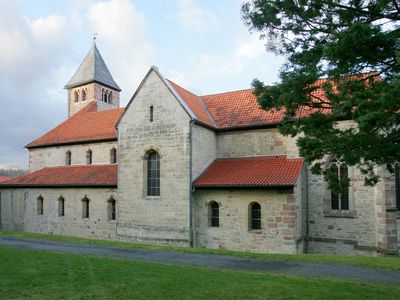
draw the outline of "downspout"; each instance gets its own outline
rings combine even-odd
[[[305,243],[305,248],[304,250],[307,255],[308,251],[309,235],[309,187],[308,174],[309,168],[308,170],[308,165],[306,162],[305,167],[305,183],[306,181],[305,188],[305,192],[306,210],[306,224]]]
[[[189,131],[189,165],[190,163],[189,168],[190,168],[189,173],[190,176],[189,189],[189,239],[190,247],[194,247],[194,241],[195,233],[194,235],[193,216],[193,189],[192,191],[193,185],[192,183],[193,179],[192,169],[193,163],[193,141],[192,136],[194,120],[190,120]]]

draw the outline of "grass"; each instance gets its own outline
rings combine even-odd
[[[27,250],[0,247],[0,299],[139,299],[386,299],[400,299],[400,287],[393,285],[370,284],[348,281],[273,275],[245,272],[207,269],[185,266],[166,265],[128,261],[120,259]]]
[[[284,261],[290,261],[314,263],[342,264],[349,265],[372,268],[379,268],[391,270],[400,270],[400,258],[396,257],[374,257],[352,256],[340,256],[325,254],[276,254],[254,253],[214,249],[181,247],[171,246],[164,246],[115,241],[100,240],[56,235],[43,234],[23,232],[5,231],[0,231],[0,236],[25,239],[28,238],[40,239],[64,242],[68,242],[102,246],[107,246],[151,250],[161,250],[203,254],[226,255],[238,257],[259,259],[263,260]]]

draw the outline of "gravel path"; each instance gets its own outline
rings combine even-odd
[[[219,255],[201,254],[183,253],[172,251],[153,250],[131,249],[105,246],[85,245],[81,244],[50,241],[35,239],[19,239],[0,237],[0,245],[9,247],[40,250],[51,251],[75,254],[114,257],[131,260],[156,263],[185,265],[206,267],[210,268],[234,270],[279,274],[284,275],[294,275],[314,277],[347,279],[371,282],[400,283],[400,271],[394,271],[334,264],[324,264],[293,262],[281,262]]]

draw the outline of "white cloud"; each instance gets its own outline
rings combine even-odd
[[[124,91],[124,95],[131,96],[150,66],[152,58],[152,46],[147,40],[146,35],[147,21],[145,17],[141,12],[137,11],[134,5],[127,0],[113,0],[107,1],[99,2],[89,7],[87,15],[92,31],[98,33],[98,44],[101,51],[108,66],[116,81]],[[125,99],[124,104],[129,100]]]
[[[202,8],[198,5],[192,0],[177,0],[178,12],[175,19],[184,26],[190,29],[203,30],[212,30],[219,29],[220,26],[217,20],[211,11]]]

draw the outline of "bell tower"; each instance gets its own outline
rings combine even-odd
[[[120,92],[121,90],[114,80],[105,63],[98,49],[94,39],[93,45],[81,63],[78,69],[73,76],[65,86],[64,88],[68,90],[68,117],[72,116],[88,104],[95,101],[98,105],[97,106],[98,110],[104,110],[118,108],[120,100]]]

